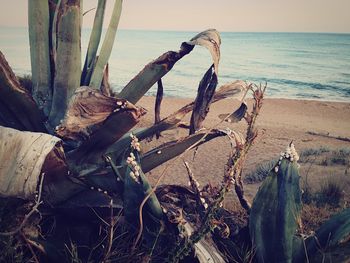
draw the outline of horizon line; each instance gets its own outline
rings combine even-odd
[[[350,31],[334,31],[330,32],[324,31],[247,31],[239,30],[235,31],[223,30],[217,30],[221,33],[294,33],[298,34],[299,33],[320,34],[350,34]],[[191,30],[172,29],[156,29],[134,28],[120,28],[117,30],[130,31],[145,31],[166,32],[190,32],[190,33],[202,31],[206,29],[199,30],[197,30],[189,29]],[[20,26],[0,25],[0,27],[7,28],[28,28],[28,26]],[[83,27],[83,29],[91,30],[93,28],[91,27]],[[103,30],[107,30],[107,27],[104,27]]]

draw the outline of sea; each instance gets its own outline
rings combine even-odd
[[[267,84],[267,98],[286,98],[314,100],[350,102],[350,34],[320,33],[255,33],[233,32],[221,32],[221,58],[219,66],[219,86],[238,79],[263,85]],[[189,40],[199,32],[118,30],[113,49],[109,62],[109,71],[111,85],[115,91],[119,91],[147,64],[165,52],[171,50],[178,50],[182,42]],[[176,63],[172,70],[163,78],[164,92],[165,96],[188,98],[195,98],[200,79],[212,63],[210,53],[205,48],[197,46],[191,53]],[[10,27],[0,27],[0,49],[17,75],[28,75],[31,71],[28,32],[28,28]],[[82,51],[82,62],[83,64],[91,30],[83,28],[81,41]],[[157,92],[155,86],[149,90],[148,95],[153,95]]]

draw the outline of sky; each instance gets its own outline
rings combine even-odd
[[[209,28],[215,28],[220,31],[243,32],[317,32],[350,33],[350,0],[176,0],[124,0],[122,16],[120,21],[119,28],[126,29],[165,30],[188,31],[199,31]],[[0,0],[0,26],[27,26],[27,0]],[[91,27],[94,19],[94,10],[84,16],[84,27]],[[108,19],[112,12],[114,0],[107,0],[105,28],[108,24]],[[84,0],[84,11],[97,5],[97,0]]]

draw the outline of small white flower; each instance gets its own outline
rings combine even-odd
[[[209,204],[205,203],[203,205],[205,209],[208,209],[208,205]]]
[[[279,169],[277,165],[274,169],[275,172],[277,173]]]

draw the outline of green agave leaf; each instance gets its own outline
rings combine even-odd
[[[90,37],[88,48],[86,55],[84,66],[81,77],[81,86],[85,86],[89,85],[92,72],[93,71],[94,61],[95,60],[102,32],[102,28],[103,24],[106,1],[107,0],[99,0],[98,3],[95,15],[92,31]]]
[[[190,40],[190,41],[182,43],[179,51],[168,51],[144,67],[144,69],[137,74],[123,89],[118,96],[127,100],[133,103],[137,103],[148,90],[160,79],[169,72],[177,61],[192,51],[195,45],[201,45],[209,49],[213,58],[216,75],[217,73],[217,68],[220,57],[220,52],[219,48],[221,41],[219,33],[214,29],[210,29],[200,33]]]
[[[114,6],[112,15],[109,26],[107,30],[105,38],[101,48],[100,53],[95,66],[94,67],[89,86],[96,88],[100,88],[103,76],[103,72],[108,61],[112,50],[120,18],[122,9],[122,0],[116,0]]]
[[[49,38],[50,44],[49,48],[50,56],[51,78],[50,89],[52,93],[53,86],[53,82],[55,75],[56,61],[57,51],[56,53],[57,47],[57,21],[59,16],[59,12],[62,0],[55,0],[53,1],[48,1],[49,3],[50,24],[49,33]],[[50,107],[49,110],[51,109]]]
[[[124,192],[123,196],[124,202],[124,211],[126,218],[132,222],[138,222],[139,218],[139,208],[144,198],[150,193],[152,189],[141,167],[138,171],[139,175],[135,177],[135,172],[132,168],[132,164],[129,164],[126,169],[124,180]],[[159,202],[154,192],[149,198],[146,203],[146,207],[145,211],[153,218],[160,220],[164,216]],[[139,163],[139,157],[138,152],[134,151],[133,152],[136,157],[136,162]]]
[[[289,159],[283,158],[278,168],[278,173],[273,169],[264,181],[254,199],[250,215],[249,226],[253,244],[256,250],[256,255],[259,262],[292,262],[293,252],[293,238],[295,234],[300,214],[301,204],[298,167],[295,161],[291,162]]]
[[[56,59],[56,73],[54,81],[53,99],[52,106],[49,117],[49,122],[52,127],[56,127],[64,116],[70,99],[73,95],[75,91],[80,85],[81,63],[80,32],[81,32],[80,23],[81,16],[80,11],[79,1],[72,1],[64,0],[61,5],[60,12],[62,12],[58,21],[57,44],[57,54],[59,54]]]
[[[37,0],[28,1],[28,14],[29,36],[32,75],[33,91],[33,97],[40,109],[42,109],[46,115],[48,115],[51,107],[52,96],[51,83],[50,55],[49,50],[50,43],[49,40],[49,25],[50,27],[49,8],[48,1]]]
[[[305,240],[306,247],[308,256],[313,256],[314,253],[321,249],[324,250],[338,245],[343,242],[348,242],[350,237],[350,208],[348,208],[330,218],[329,220],[322,224],[320,228],[316,231],[315,235],[310,237]]]

